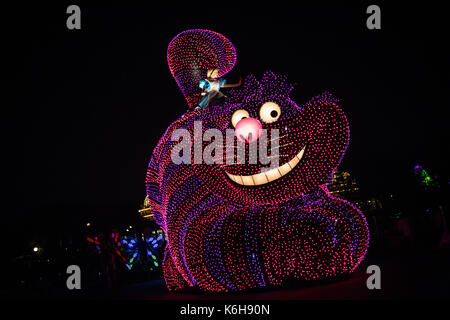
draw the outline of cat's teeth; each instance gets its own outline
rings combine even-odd
[[[226,173],[229,178],[233,181],[240,185],[250,186],[261,185],[276,180],[290,172],[300,161],[302,159],[305,149],[306,145],[299,153],[288,162],[276,168],[271,169],[267,171],[252,175],[245,176],[235,175],[230,174]]]

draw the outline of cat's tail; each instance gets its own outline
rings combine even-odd
[[[182,32],[172,39],[167,50],[167,59],[170,70],[191,109],[195,108],[202,99],[201,92],[199,85],[199,81],[206,78],[208,69],[217,68],[219,72],[218,74],[219,78],[229,72],[233,67],[236,61],[236,51],[231,41],[222,35],[213,31],[201,29],[191,29]]]

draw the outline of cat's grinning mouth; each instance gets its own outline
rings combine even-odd
[[[299,163],[303,156],[306,146],[288,162],[276,168],[271,169],[267,171],[252,175],[245,176],[235,175],[226,172],[227,176],[233,181],[239,185],[252,186],[262,185],[276,180],[280,178],[288,173]]]

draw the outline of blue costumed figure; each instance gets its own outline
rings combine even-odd
[[[202,109],[206,108],[210,104],[213,99],[218,99],[222,97],[227,97],[219,90],[222,88],[227,88],[236,87],[242,84],[240,78],[239,83],[235,84],[227,84],[225,79],[219,79],[218,76],[219,71],[218,68],[212,68],[207,71],[207,78],[199,82],[199,86],[202,90],[202,95],[205,96],[196,108],[197,109]]]

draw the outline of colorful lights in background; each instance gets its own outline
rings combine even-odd
[[[151,206],[151,203],[148,197],[149,196],[146,196],[143,204],[141,209],[138,210],[139,213],[142,218],[148,220],[153,220],[154,218]]]
[[[152,234],[147,237],[143,235],[139,238],[134,236],[126,235],[121,237],[120,242],[121,244],[120,248],[127,260],[126,266],[130,271],[136,264],[142,264],[144,268],[151,271],[156,267],[158,267],[161,259],[162,250],[164,246],[164,236],[161,231]]]
[[[416,165],[414,168],[414,173],[417,180],[421,185],[427,189],[430,188],[438,188],[439,184],[437,180],[429,175],[427,171],[420,165]]]
[[[121,245],[118,231],[114,230],[106,235],[102,233],[98,235],[94,236],[87,236],[85,239],[95,247],[99,254],[106,256],[111,263],[114,264],[117,258],[118,260],[124,263],[127,263],[127,259],[123,255],[121,251]]]
[[[345,153],[349,140],[349,124],[336,99],[328,93],[320,94],[299,107],[290,97],[293,87],[284,76],[267,71],[260,79],[252,75],[246,77],[243,86],[226,92],[227,98],[222,105],[214,105],[202,110],[190,110],[169,127],[155,148],[150,160],[146,178],[147,204],[146,209],[165,232],[167,239],[163,263],[164,278],[170,291],[192,286],[208,291],[235,291],[281,284],[290,279],[310,280],[327,278],[350,273],[359,265],[368,249],[369,234],[365,217],[356,207],[344,200],[333,197],[325,186]],[[194,122],[201,121],[203,130],[216,129],[225,134],[226,130],[239,128],[239,119],[232,120],[236,113],[245,114],[246,119],[256,119],[269,133],[268,142],[277,139],[279,144],[279,167],[261,174],[263,165],[248,156],[251,143],[259,143],[260,139],[245,139],[245,162],[241,164],[174,164],[171,160],[171,150],[177,143],[171,140],[172,131],[182,128],[188,130],[195,139],[203,139],[194,135]],[[169,67],[190,107],[195,106],[199,98],[198,81],[205,77],[208,68],[218,67],[222,75],[232,69],[236,58],[235,49],[226,38],[214,32],[199,29],[186,31],[176,36],[169,45],[168,56]],[[271,129],[279,129],[278,139],[270,135]],[[210,143],[202,141],[202,150]],[[232,144],[235,148],[238,142],[236,137]],[[223,154],[235,158],[237,154]]]
[[[114,261],[118,258],[127,268],[129,270],[133,269],[136,265],[140,265],[145,269],[151,271],[158,267],[160,263],[165,241],[164,235],[161,230],[157,230],[148,235],[143,234],[127,234],[120,236],[117,231],[112,231],[110,237],[105,238],[103,234],[100,234],[94,237],[90,236],[87,237],[87,241],[95,246],[96,250],[101,254],[105,254],[110,256],[109,258]],[[129,226],[126,231],[129,231],[132,226]]]

